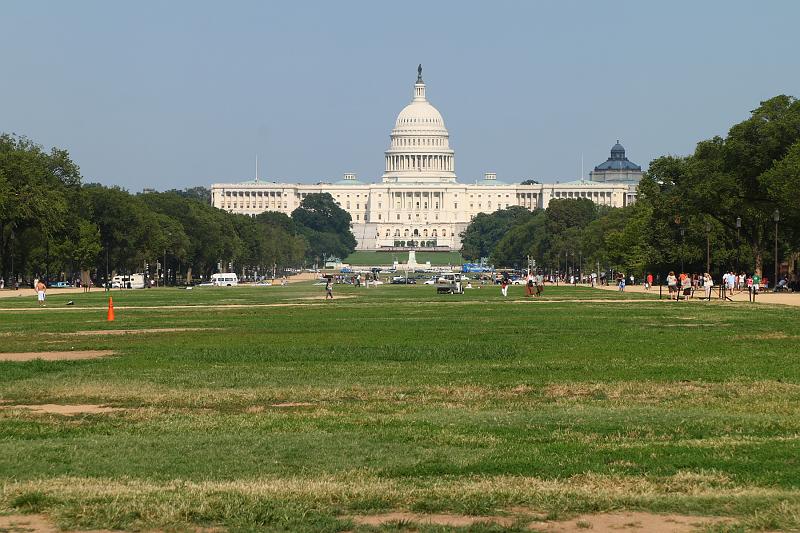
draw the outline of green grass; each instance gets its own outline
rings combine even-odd
[[[100,404],[126,408],[111,414],[68,417],[0,408],[0,512],[46,512],[67,528],[178,529],[209,525],[235,530],[318,531],[371,530],[341,517],[393,510],[501,515],[519,507],[556,517],[621,508],[732,516],[744,530],[800,528],[800,367],[797,353],[800,309],[780,306],[658,301],[653,296],[548,286],[542,301],[525,301],[522,287],[512,286],[507,300],[489,285],[460,296],[439,296],[428,286],[335,287],[336,301],[323,302],[323,287],[302,284],[285,287],[167,289],[113,292],[118,321],[105,322],[105,294],[50,295],[47,309],[39,312],[33,299],[0,299],[1,352],[111,348],[118,355],[96,360],[16,363],[0,362],[0,400],[7,404]],[[202,330],[114,336],[69,336],[81,330],[194,327]],[[472,526],[471,531],[494,531],[500,526]],[[274,406],[286,402],[312,404],[293,407]]]
[[[401,264],[408,261],[408,252],[385,252],[357,251],[349,255],[343,262],[355,266],[391,266],[396,259]],[[444,266],[451,265],[459,268],[464,261],[459,252],[416,252],[416,262],[423,265],[429,260],[432,266]]]

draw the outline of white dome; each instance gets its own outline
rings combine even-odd
[[[383,176],[383,182],[444,183],[453,183],[456,179],[454,168],[454,153],[449,144],[449,135],[442,116],[436,108],[426,100],[426,87],[422,79],[420,65],[411,103],[404,107],[397,117],[395,124],[390,136],[391,140],[390,147],[385,153],[385,172]]]
[[[418,130],[422,129],[429,130],[433,129],[438,131],[445,130],[444,120],[438,110],[426,100],[415,101],[406,106],[399,114],[396,121],[395,129],[409,129]]]

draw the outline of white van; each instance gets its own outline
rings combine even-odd
[[[131,274],[129,275],[118,275],[113,277],[111,283],[111,288],[140,289],[145,288],[145,279],[144,274]]]
[[[238,285],[238,276],[234,273],[217,273],[211,275],[211,282],[213,286],[234,286]]]

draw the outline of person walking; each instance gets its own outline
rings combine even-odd
[[[504,276],[501,281],[501,293],[503,297],[507,297],[508,283],[508,279]]]
[[[652,286],[653,281],[653,277],[652,273],[648,273],[646,277],[646,282],[645,289],[649,291]]]
[[[329,276],[326,280],[326,288],[325,286],[326,294],[325,299],[333,299],[333,284],[332,280]]]
[[[39,307],[45,307],[46,305],[45,301],[46,297],[46,292],[47,288],[45,283],[41,280],[37,280],[36,287],[35,287],[37,294],[37,298]]]

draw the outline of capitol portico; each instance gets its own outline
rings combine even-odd
[[[621,207],[635,201],[635,190],[642,170],[624,157],[624,150],[617,142],[608,161],[596,167],[590,179],[563,183],[526,185],[500,182],[495,173],[487,172],[481,179],[469,184],[457,182],[454,152],[449,143],[449,134],[441,114],[428,100],[420,66],[412,100],[399,114],[390,136],[390,144],[385,153],[385,169],[380,183],[363,183],[353,174],[345,174],[342,180],[332,183],[303,184],[270,182],[257,179],[239,183],[216,183],[211,186],[212,205],[230,212],[253,215],[266,211],[278,211],[289,215],[308,194],[327,192],[352,216],[352,228],[360,250],[379,250],[383,248],[415,246],[458,250],[461,246],[460,236],[475,215],[513,206],[522,206],[531,210],[546,207],[551,199],[572,198],[587,198],[598,204]]]

